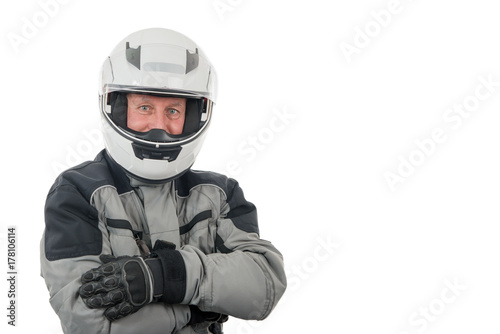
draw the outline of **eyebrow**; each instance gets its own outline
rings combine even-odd
[[[150,98],[149,97],[144,95],[140,95],[140,97],[136,97],[132,99],[136,100],[140,100],[141,102],[144,101],[149,102],[150,100]]]
[[[182,107],[184,104],[180,102],[176,102],[170,105],[171,106],[178,106]]]

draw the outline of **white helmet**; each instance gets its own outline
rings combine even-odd
[[[113,50],[102,66],[99,94],[103,135],[106,149],[110,156],[132,176],[142,180],[167,181],[180,175],[192,166],[205,138],[211,119],[212,108],[216,98],[216,72],[202,51],[192,40],[181,34],[171,30],[159,28],[153,28],[136,32],[123,39]],[[147,132],[136,132],[127,127],[127,93],[143,94],[186,98],[186,115],[182,134],[172,135],[161,129],[153,129]]]

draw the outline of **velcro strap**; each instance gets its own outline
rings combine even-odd
[[[155,251],[162,264],[163,273],[164,289],[162,299],[163,302],[171,304],[178,304],[183,301],[186,293],[186,268],[183,257],[179,251],[163,249]]]
[[[164,283],[163,270],[162,265],[159,259],[155,258],[149,258],[151,259],[146,259],[146,263],[149,267],[151,271],[153,278],[154,283],[153,292],[153,296],[156,297],[160,297],[163,295],[164,287]]]

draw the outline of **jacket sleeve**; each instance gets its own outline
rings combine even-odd
[[[111,323],[104,317],[102,309],[89,309],[78,295],[81,275],[88,270],[101,265],[99,258],[99,254],[112,254],[108,238],[108,233],[104,223],[99,220],[97,211],[81,193],[76,187],[70,184],[59,184],[52,189],[47,198],[45,209],[45,231],[41,241],[41,275],[45,280],[50,296],[50,304],[59,317],[64,333],[136,333],[140,332],[149,333],[171,333],[186,326],[190,316],[189,307],[185,305],[169,305],[160,303],[150,304],[133,314],[124,318]]]
[[[286,287],[286,280],[282,255],[270,242],[260,239],[259,234],[256,209],[254,205],[246,201],[241,190],[236,181],[228,178],[225,199],[221,201],[219,218],[217,222],[217,230],[215,238],[216,252],[212,254],[205,254],[198,248],[188,245],[183,246],[179,251],[182,256],[186,272],[185,295],[181,303],[197,305],[201,310],[222,313],[245,319],[252,319],[261,320],[268,316],[283,294]],[[181,262],[177,267],[184,267]]]

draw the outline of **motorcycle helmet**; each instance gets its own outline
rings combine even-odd
[[[211,119],[212,111],[216,98],[216,73],[210,62],[199,47],[189,38],[177,32],[161,28],[152,28],[135,32],[123,39],[112,51],[102,65],[99,88],[99,98],[102,130],[106,150],[110,157],[131,176],[144,181],[166,181],[176,178],[192,166],[205,138]],[[185,99],[185,118],[182,133],[170,134],[163,129],[151,129],[145,132],[140,132],[129,128],[127,122],[127,98],[128,94],[135,94],[181,98]]]

